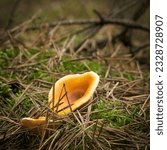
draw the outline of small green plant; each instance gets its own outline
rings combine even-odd
[[[3,49],[5,50],[0,49],[0,68],[1,72],[0,70],[0,75],[5,76],[9,75],[5,73],[7,72],[4,71],[4,67],[5,68],[9,65],[12,60],[16,55],[18,53],[17,50],[9,49]]]
[[[4,83],[0,81],[0,96],[5,97],[9,97],[10,95],[8,94],[12,91],[9,85]]]
[[[84,35],[81,34],[77,35],[74,39],[74,43],[77,44],[81,44],[79,43],[83,40],[83,36]]]
[[[31,73],[30,72],[29,79],[42,79],[47,77],[48,75],[45,71],[45,70],[39,67],[35,68]]]
[[[93,110],[98,112],[96,112],[96,113],[92,115],[92,118],[95,119],[104,119],[104,121],[105,121],[112,127],[120,127],[130,123],[132,120],[129,114],[123,110],[121,109],[117,109],[116,105],[117,106],[121,106],[121,103],[119,102],[103,100],[102,100],[94,106]]]
[[[14,106],[15,102],[15,100],[11,98],[5,98],[5,102],[7,107],[12,108]]]
[[[135,75],[129,72],[124,72],[123,74],[124,78],[129,79],[127,80],[132,81],[136,79]]]
[[[22,102],[21,107],[22,105],[22,110],[24,111],[21,112],[21,116],[25,115],[28,111],[28,109],[29,111],[32,106],[32,102],[26,97],[25,98]]]

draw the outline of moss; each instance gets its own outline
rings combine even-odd
[[[78,34],[74,39],[74,42],[76,45],[81,43],[83,39],[83,35],[82,34]]]
[[[132,81],[136,79],[135,75],[129,72],[124,72],[123,74],[124,78],[129,79],[127,80]]]
[[[40,53],[37,58],[37,60],[41,61],[42,60],[51,58],[55,56],[56,54],[56,52],[54,50],[50,49],[49,50],[45,50]]]
[[[28,99],[30,98],[25,97],[25,98],[22,103],[21,106],[22,106],[22,110],[23,110],[21,115],[23,115],[27,113],[30,109],[32,106],[32,102]]]
[[[120,127],[128,124],[131,123],[132,119],[130,116],[125,110],[121,109],[117,109],[117,106],[121,106],[123,104],[117,101],[113,101],[101,100],[100,102],[96,104],[93,108],[94,111],[97,111],[97,113],[95,113],[92,115],[92,119],[102,119],[108,123],[110,125],[108,126],[115,127]],[[107,108],[107,112],[106,110]]]
[[[11,108],[14,106],[15,102],[15,100],[11,98],[5,98],[6,107]]]
[[[71,72],[76,73],[84,71],[93,71],[100,75],[102,74],[102,65],[97,60],[93,60],[89,61],[91,60],[74,61],[69,61],[71,60],[66,57],[65,60],[64,58],[60,64],[59,69],[62,72]]]
[[[2,69],[9,65],[9,64],[13,58],[17,55],[18,51],[17,50],[9,49],[0,49],[0,66],[1,72],[2,74]]]
[[[0,96],[5,97],[9,97],[10,95],[11,90],[12,91],[10,87],[11,86],[0,81]]]

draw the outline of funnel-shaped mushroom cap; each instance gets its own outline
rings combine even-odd
[[[91,71],[83,74],[79,74],[69,75],[65,76],[57,81],[51,89],[49,93],[48,100],[50,109],[54,111],[56,113],[61,116],[65,115],[78,108],[82,105],[89,101],[95,90],[99,82],[99,76],[95,73]]]

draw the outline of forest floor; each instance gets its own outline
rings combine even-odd
[[[0,132],[0,150],[13,149],[31,149],[84,150],[94,149],[105,150],[129,150],[134,149],[138,150],[149,149],[150,118],[149,113],[149,47],[138,49],[130,47],[118,40],[113,43],[113,40],[123,27],[118,27],[112,24],[106,25],[89,24],[82,25],[82,23],[70,24],[68,21],[63,24],[63,20],[76,20],[81,16],[82,19],[89,19],[95,17],[98,21],[100,16],[98,12],[92,13],[93,3],[85,14],[78,8],[70,15],[75,6],[71,5],[66,11],[64,6],[57,5],[57,12],[42,12],[25,21],[21,24],[11,29],[4,35],[0,49]],[[64,117],[60,117],[54,114],[54,121],[44,126],[44,130],[39,133],[36,129],[23,128],[20,123],[20,119],[24,117],[36,117],[48,114],[48,109],[47,105],[49,90],[56,81],[65,75],[88,72],[89,71],[95,71],[100,77],[100,82],[91,100],[84,106]],[[139,47],[149,41],[149,34],[141,30],[132,29],[132,38],[134,43]],[[109,8],[103,11],[106,5],[95,4],[99,6],[99,11],[103,14],[107,13]],[[60,16],[61,10],[66,18]],[[53,20],[61,20],[60,22],[53,23]],[[138,51],[132,52],[133,48]],[[65,5],[69,6],[67,1]]]

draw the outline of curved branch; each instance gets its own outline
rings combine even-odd
[[[38,26],[27,28],[27,31],[32,30],[36,30],[40,28],[46,27],[50,27],[50,28],[54,27],[58,25],[66,26],[73,25],[101,25],[101,26],[110,24],[123,26],[136,29],[142,30],[147,32],[151,32],[150,31],[149,27],[148,27],[144,25],[139,24],[133,21],[124,19],[104,19],[103,17],[103,20],[75,20],[70,20],[60,21],[49,24],[44,24],[40,26]]]

